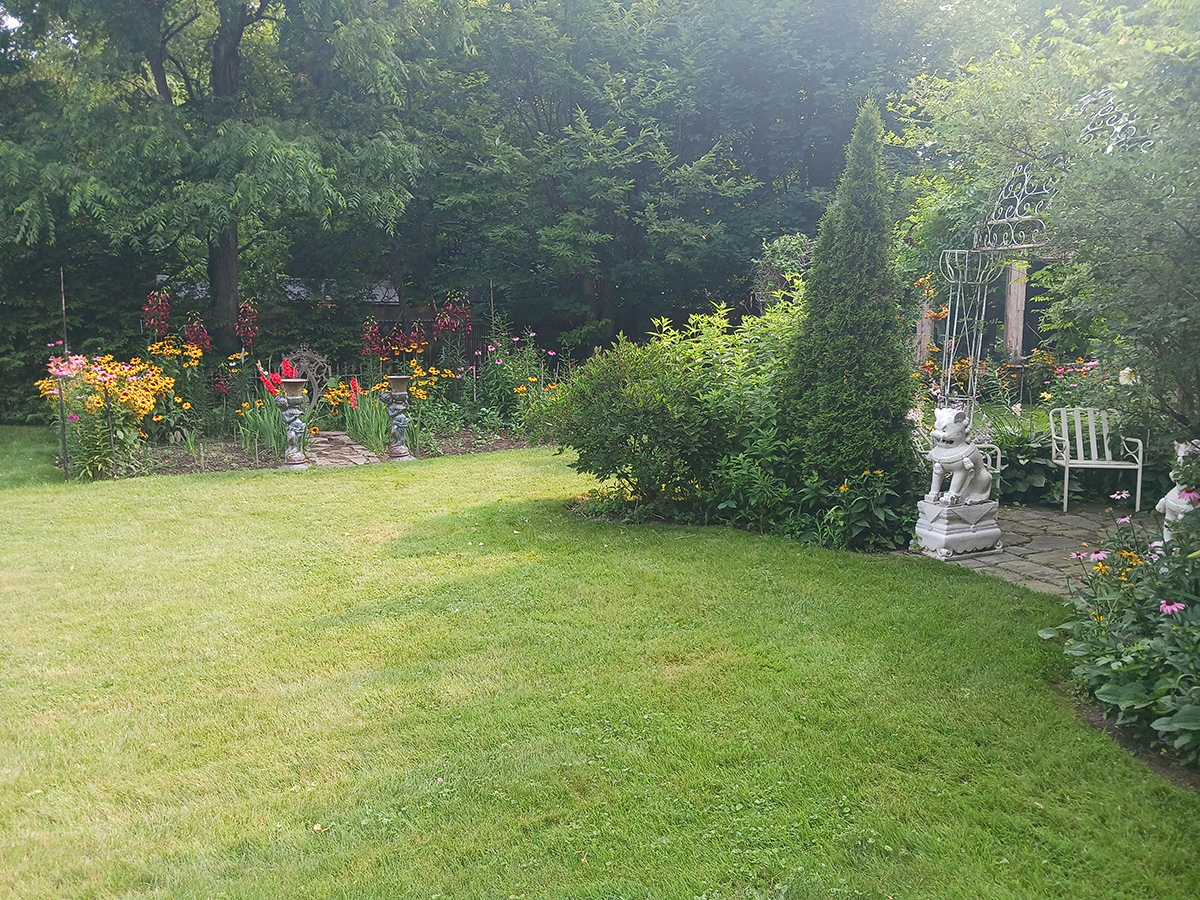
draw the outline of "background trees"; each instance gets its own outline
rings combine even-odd
[[[620,327],[640,334],[656,314],[678,314],[721,298],[740,305],[748,292],[751,261],[767,238],[814,229],[836,173],[859,98],[900,88],[922,63],[920,32],[934,4],[854,0],[848,8],[811,0],[524,0],[462,4],[441,0],[240,0],[134,0],[7,0],[4,8],[20,25],[5,31],[0,188],[0,243],[36,255],[74,225],[91,228],[119,254],[149,253],[160,272],[207,286],[208,324],[230,328],[240,293],[275,299],[282,274],[352,284],[388,277],[404,304],[424,304],[451,291],[486,293],[515,319],[566,329],[579,326],[596,341]],[[150,280],[114,301],[135,309]]]
[[[207,283],[211,319],[231,341],[244,257],[271,279],[285,264],[279,224],[295,216],[326,224],[347,213],[389,231],[409,195],[408,182],[417,165],[415,151],[396,114],[405,68],[398,51],[415,4],[337,0],[331,3],[152,0],[130,3],[18,0],[7,7],[21,25],[10,38],[9,59],[18,77],[6,90],[2,191],[5,213],[0,235],[6,243],[33,246],[54,241],[64,223],[89,223],[119,251],[150,251],[183,278]]]
[[[1051,264],[1042,278],[1055,300],[1048,326],[1092,346],[1114,370],[1130,367],[1153,405],[1178,434],[1200,434],[1200,357],[1195,352],[1200,333],[1200,182],[1197,178],[1200,32],[1200,5],[1194,0],[1155,0],[1128,8],[1100,1],[1073,4],[984,59],[965,63],[952,72],[921,78],[914,95],[918,103],[914,144],[940,155],[927,157],[931,174],[938,159],[945,164],[929,183],[937,187],[920,205],[915,233],[932,255],[943,246],[969,246],[969,229],[1016,163],[1032,162],[1055,183],[1056,195],[1046,214],[1047,244],[1038,254]]]

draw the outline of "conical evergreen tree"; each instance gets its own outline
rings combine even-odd
[[[908,484],[914,463],[907,415],[912,393],[904,333],[898,310],[899,285],[892,266],[889,192],[882,161],[882,121],[876,103],[867,100],[860,111],[847,154],[847,163],[833,202],[822,219],[804,296],[808,312],[797,337],[792,369],[790,423],[797,436],[798,467],[835,481],[878,469],[898,476],[900,484]]]

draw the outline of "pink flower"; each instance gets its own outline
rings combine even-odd
[[[74,422],[78,420],[79,416],[75,413],[71,413],[67,416],[69,421]]]
[[[536,336],[536,333],[531,331],[529,333],[529,337],[532,338]]]
[[[1181,489],[1179,493],[1180,500],[1196,503],[1196,501],[1200,501],[1200,492],[1192,489]]]
[[[1088,554],[1081,551],[1070,553],[1069,559],[1076,560],[1082,560],[1087,558]]]
[[[488,345],[488,352],[494,352],[496,348],[492,345]]]
[[[556,355],[555,351],[551,350],[548,350],[547,353],[550,356],[554,356]]]
[[[1113,499],[1128,499],[1130,496],[1130,492],[1127,490],[1121,490],[1109,495]]]
[[[1090,561],[1101,561],[1107,559],[1110,555],[1110,551],[1101,550],[1090,553],[1089,558]]]
[[[1120,517],[1116,519],[1116,524],[1126,524],[1131,523],[1132,517],[1128,515]]]
[[[513,342],[517,342],[521,339],[519,337],[515,336],[512,339]]]
[[[498,358],[494,361],[496,365],[501,365],[503,364],[503,360],[499,358]]]
[[[1163,600],[1160,604],[1160,611],[1166,615],[1171,615],[1183,610],[1187,607],[1184,603],[1167,600]]]

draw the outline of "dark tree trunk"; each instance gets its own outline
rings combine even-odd
[[[243,3],[218,3],[220,18],[218,30],[213,44],[210,83],[212,94],[212,118],[217,122],[236,116],[239,94],[240,43],[251,17]],[[238,222],[234,220],[209,244],[208,267],[209,295],[218,342],[225,351],[238,345],[234,331],[239,303],[238,288]]]
[[[210,304],[215,318],[210,324],[215,326],[215,336],[222,349],[227,350],[237,347],[238,343],[234,330],[239,306],[238,283],[238,229],[235,220],[214,241],[210,241],[207,268]]]

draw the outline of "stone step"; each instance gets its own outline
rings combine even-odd
[[[309,439],[307,456],[312,463],[318,466],[337,467],[363,465],[381,462],[376,455],[351,440],[345,432],[331,431],[318,433]]]

